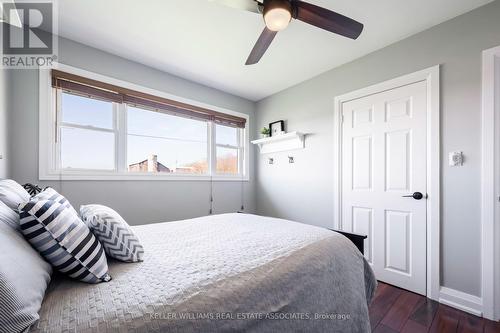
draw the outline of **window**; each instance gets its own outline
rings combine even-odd
[[[129,106],[127,110],[127,164],[129,172],[153,172],[191,174],[208,174],[208,136],[208,122],[183,118]]]
[[[240,167],[239,162],[239,156],[241,156],[243,148],[241,145],[242,140],[240,131],[236,128],[219,125],[215,125],[216,141],[216,172],[219,174],[226,174],[235,175],[239,174]]]
[[[53,111],[47,110],[45,115],[51,115],[55,128],[41,127],[40,135],[45,137],[50,143],[47,147],[47,161],[41,156],[41,179],[56,179],[64,176],[68,179],[121,179],[184,179],[188,177],[210,179],[215,178],[240,180],[247,176],[248,162],[246,122],[248,118],[209,110],[138,92],[91,80],[87,81],[55,77],[52,73],[52,98],[49,103]]]
[[[60,110],[61,120],[59,124],[60,146],[60,160],[62,169],[82,169],[105,170],[115,170],[115,138],[114,115],[114,107],[112,103],[83,97],[66,93],[61,93],[61,106]]]

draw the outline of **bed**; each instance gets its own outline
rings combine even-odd
[[[224,214],[173,222],[132,227],[146,249],[145,260],[139,263],[124,263],[108,260],[112,281],[93,285],[73,281],[55,274],[42,304],[39,321],[31,328],[32,332],[280,332],[306,331],[313,332],[370,332],[368,306],[377,285],[372,270],[356,247],[344,236],[326,229],[284,220],[247,214]]]

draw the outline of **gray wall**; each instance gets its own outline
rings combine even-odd
[[[257,108],[257,129],[265,126],[271,121],[286,119],[289,131],[296,130],[312,134],[307,137],[305,150],[294,152],[295,164],[287,164],[286,153],[274,155],[277,160],[274,165],[268,165],[266,157],[259,156],[257,166],[257,211],[261,214],[281,217],[322,226],[333,226],[333,125],[334,97],[358,89],[438,64],[442,64],[441,98],[442,198],[441,242],[442,252],[442,285],[478,296],[481,292],[481,251],[480,200],[481,51],[500,44],[500,0],[411,37],[272,96],[259,102]],[[467,158],[463,167],[451,168],[447,166],[447,152],[462,150]]]
[[[209,195],[210,183],[197,181],[80,181],[38,182],[38,70],[12,70],[9,79],[9,103],[10,107],[9,120],[10,157],[11,177],[21,183],[34,182],[52,186],[60,191],[78,208],[80,204],[93,203],[100,203],[114,208],[131,224],[135,225],[155,222],[168,221],[207,215],[209,210]],[[254,134],[254,103],[156,70],[60,37],[59,44],[59,61],[62,63],[173,94],[182,97],[244,113],[250,115],[250,131]],[[214,186],[215,213],[234,212],[240,209],[241,182],[216,182]],[[253,164],[251,164],[250,182],[244,182],[244,194],[246,210],[252,213],[255,209],[254,176]],[[252,146],[250,153],[251,161],[254,156],[254,150]]]
[[[7,152],[8,146],[7,139],[8,141],[7,128],[7,74],[8,74],[6,70],[0,69],[0,155],[2,156],[0,160],[0,178],[8,178],[7,162],[8,154]]]

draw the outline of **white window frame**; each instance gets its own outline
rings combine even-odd
[[[219,177],[241,177],[241,173],[235,174],[217,173],[216,169],[217,165],[217,148],[223,148],[236,149],[238,156],[238,170],[244,170],[245,157],[244,154],[245,148],[243,131],[238,131],[237,141],[237,145],[223,144],[218,144],[216,138],[217,135],[216,130],[216,125],[218,124],[211,122],[212,131],[211,129],[212,137],[212,146],[213,146],[211,150],[214,152],[214,156],[211,160],[211,169],[214,175],[216,175]],[[242,156],[242,158],[239,157]]]
[[[39,69],[39,180],[171,180],[194,181],[249,181],[249,115],[183,98],[152,89],[59,63],[53,67],[62,71],[152,95],[181,102],[227,114],[245,118],[246,122],[245,128],[240,131],[239,143],[240,147],[232,147],[239,149],[240,156],[239,161],[239,169],[242,173],[234,174],[216,174],[215,146],[225,146],[215,144],[215,126],[214,122],[208,122],[207,131],[209,172],[203,175],[197,174],[135,173],[131,173],[126,170],[127,133],[126,129],[127,119],[126,105],[114,103],[115,157],[115,170],[63,169],[59,168],[60,144],[57,139],[60,135],[61,116],[58,112],[61,107],[54,104],[61,99],[56,97],[58,92],[52,87],[50,69]],[[71,127],[85,128],[95,130],[93,126],[81,126],[72,124]]]
[[[120,154],[120,146],[119,129],[120,127],[118,121],[120,104],[109,102],[112,106],[112,128],[110,129],[88,125],[81,125],[69,122],[64,122],[62,119],[62,90],[57,91],[55,91],[56,117],[55,123],[56,123],[55,131],[57,132],[56,136],[54,140],[55,150],[56,153],[53,160],[54,169],[73,174],[78,173],[91,171],[92,172],[115,173],[119,170],[120,166],[119,156],[124,154]],[[72,168],[62,169],[62,162],[60,159],[61,144],[62,130],[64,128],[71,128],[89,130],[97,132],[109,133],[113,133],[115,138],[114,151],[114,169],[84,169]]]

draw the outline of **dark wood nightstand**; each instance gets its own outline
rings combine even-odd
[[[369,236],[356,234],[340,231],[333,229],[329,229],[335,232],[337,232],[345,236],[350,240],[352,241],[354,245],[358,248],[360,252],[364,255],[364,241]]]

